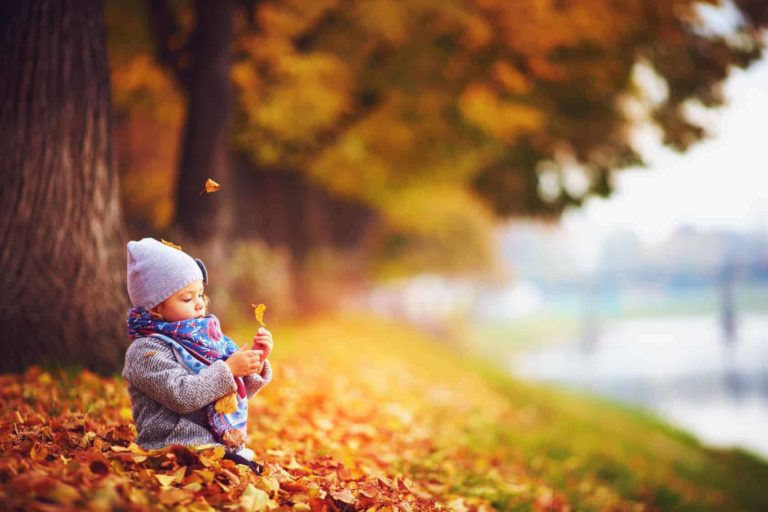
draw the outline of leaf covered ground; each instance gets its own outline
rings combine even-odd
[[[176,446],[148,453],[137,446],[125,384],[120,378],[104,378],[89,372],[48,372],[36,367],[21,375],[0,375],[0,451],[0,505],[7,510],[148,510],[403,510],[768,510],[768,465],[740,452],[705,450],[687,436],[634,411],[519,383],[497,371],[404,327],[370,318],[319,320],[307,325],[275,330],[274,382],[249,403],[249,445],[267,468],[260,477],[222,458],[222,448]],[[236,339],[249,339],[250,325]]]

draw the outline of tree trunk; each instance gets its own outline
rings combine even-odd
[[[189,74],[187,115],[185,123],[180,161],[176,223],[181,229],[184,235],[198,242],[208,242],[215,235],[221,235],[227,228],[228,218],[225,211],[226,201],[222,200],[229,185],[230,120],[233,93],[229,78],[230,62],[230,47],[233,35],[234,0],[197,0],[195,4],[197,26],[192,44],[193,63]],[[208,177],[222,184],[222,191],[210,196],[200,194]]]
[[[0,61],[4,65],[0,85],[0,165],[4,182],[0,190],[0,338],[3,350],[0,371],[19,371],[32,364],[80,365],[102,372],[119,370],[128,341],[124,325],[128,304],[125,288],[125,256],[119,207],[117,177],[111,162],[110,131],[110,96],[105,33],[101,1],[27,0],[20,2],[3,2],[0,8]]]
[[[184,75],[183,85],[187,95],[187,107],[180,154],[176,206],[174,225],[169,234],[176,243],[180,243],[191,255],[202,258],[208,267],[212,286],[209,290],[217,314],[226,316],[229,305],[228,289],[230,277],[227,263],[231,224],[231,200],[232,188],[230,166],[230,127],[233,90],[229,78],[231,60],[230,51],[233,35],[234,0],[195,0],[196,27],[190,45],[191,68]],[[221,191],[209,194],[201,193],[208,178],[220,183]]]

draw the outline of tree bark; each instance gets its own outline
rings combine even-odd
[[[119,370],[128,341],[124,326],[128,303],[125,291],[125,261],[116,172],[112,166],[110,140],[110,96],[105,31],[101,1],[29,0],[0,4],[0,61],[4,70],[0,79],[0,167],[4,181],[0,193],[0,340],[3,350],[0,371],[19,371],[32,364],[59,366],[78,365],[102,372]]]

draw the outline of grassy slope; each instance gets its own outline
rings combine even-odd
[[[310,457],[326,454],[367,472],[374,465],[405,475],[457,507],[488,504],[502,510],[570,507],[580,510],[768,510],[768,466],[744,453],[703,449],[692,438],[644,414],[615,405],[520,383],[480,360],[466,358],[409,328],[372,318],[323,319],[310,324],[288,328],[275,327],[276,348],[272,358],[276,369],[275,382],[256,399],[251,441],[266,451],[292,450]],[[322,442],[309,442],[297,429],[323,430]],[[305,419],[299,425],[294,418],[299,410]],[[242,330],[239,339],[246,339],[251,327]]]

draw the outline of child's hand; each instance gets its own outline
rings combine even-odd
[[[252,349],[262,351],[262,361],[268,358],[273,349],[273,344],[272,333],[264,327],[260,327],[257,332],[257,335],[253,339]]]
[[[262,354],[261,350],[253,350],[242,347],[232,354],[225,362],[235,377],[240,377],[261,372],[263,365]]]

